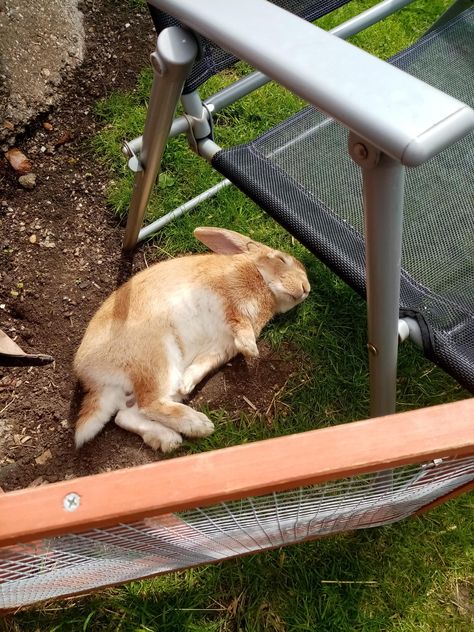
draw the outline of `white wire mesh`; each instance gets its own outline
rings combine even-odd
[[[474,480],[474,456],[462,459],[441,459],[426,464],[397,468],[388,476],[374,474],[357,476],[285,492],[275,492],[264,496],[220,503],[210,507],[163,515],[133,523],[52,538],[28,544],[20,544],[0,549],[0,608],[12,608],[100,587],[278,546],[332,533],[387,524],[404,518],[436,499]]]

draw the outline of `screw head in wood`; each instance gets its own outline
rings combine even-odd
[[[76,492],[71,492],[64,497],[63,502],[63,506],[66,511],[71,512],[75,511],[80,505],[80,497]]]

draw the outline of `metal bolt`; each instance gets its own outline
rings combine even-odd
[[[360,160],[366,160],[368,157],[369,153],[367,147],[361,143],[357,143],[353,146],[352,151],[353,155],[355,159]]]
[[[64,497],[63,502],[63,506],[66,511],[71,512],[75,511],[80,505],[80,497],[76,492],[71,492]]]
[[[373,344],[369,343],[367,345],[368,352],[375,356],[378,355],[378,350]]]

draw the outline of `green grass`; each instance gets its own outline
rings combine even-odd
[[[0,623],[0,630],[80,631],[87,630],[219,632],[315,631],[322,632],[437,631],[468,632],[474,626],[474,559],[473,498],[468,494],[420,518],[414,518],[392,526],[346,534],[306,544],[134,583],[87,598],[56,603]],[[191,235],[196,225],[221,225],[245,232],[266,243],[290,251],[306,264],[313,289],[309,299],[295,311],[276,319],[262,334],[277,349],[287,342],[305,358],[304,367],[289,383],[270,429],[260,417],[242,414],[233,420],[222,410],[208,411],[218,427],[214,435],[185,448],[183,452],[202,451],[366,417],[368,409],[368,385],[365,343],[365,305],[359,297],[234,188],[229,188],[164,229],[151,243],[157,258],[201,249]],[[114,182],[110,190],[110,205],[120,215],[126,212],[133,182],[120,153],[121,140],[141,134],[151,79],[150,70],[144,70],[133,94],[115,94],[96,108],[105,126],[93,141],[100,160],[109,163]],[[278,86],[270,84],[216,116],[216,141],[224,146],[247,140],[302,106],[300,101]],[[164,158],[163,173],[149,208],[150,218],[159,216],[221,179],[205,162],[190,153],[183,138],[171,141]],[[400,347],[398,409],[406,410],[458,399],[469,396],[448,376],[426,360],[409,344]],[[423,0],[353,39],[356,44],[384,58],[415,40],[449,4],[449,0]],[[375,2],[355,1],[319,23],[328,29]],[[211,80],[203,88],[204,96],[211,94],[248,70],[241,64]]]

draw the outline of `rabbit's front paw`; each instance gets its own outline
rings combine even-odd
[[[235,336],[234,343],[237,351],[246,357],[259,357],[259,351],[255,339],[248,336]]]
[[[190,366],[185,372],[182,378],[180,389],[180,394],[183,396],[187,396],[193,391],[196,386],[198,382],[197,372],[194,366]]]

